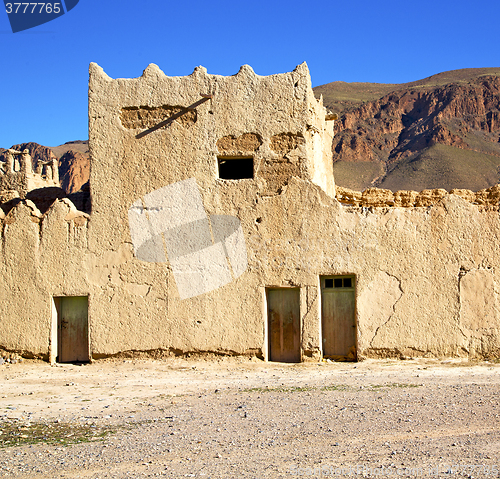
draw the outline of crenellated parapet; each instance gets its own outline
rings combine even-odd
[[[0,166],[0,191],[17,191],[21,198],[25,198],[28,192],[36,189],[48,187],[60,187],[58,167],[58,160],[54,158],[48,161],[38,161],[35,172],[33,171],[32,160],[28,148],[22,151],[18,151],[13,149],[9,149],[4,153],[5,161]]]
[[[4,252],[13,249],[19,249],[18,253],[11,256],[18,259],[24,254],[34,254],[39,257],[41,247],[58,253],[67,248],[77,245],[86,247],[88,230],[89,215],[78,210],[69,199],[65,198],[55,201],[46,213],[42,214],[35,204],[29,200],[21,200],[6,214],[0,207],[0,227],[2,250]],[[22,236],[23,240],[19,241]]]
[[[54,217],[59,222],[74,223],[75,226],[87,228],[90,215],[76,209],[75,205],[67,198],[63,198],[55,201],[46,213],[42,214],[33,201],[20,199],[17,204],[6,213],[3,210],[0,204],[0,222],[3,239],[5,239],[5,231],[6,227],[26,228],[25,222],[38,225],[37,228],[42,228],[46,230],[51,234],[47,229],[47,224],[54,225]],[[22,245],[24,251],[27,245]]]

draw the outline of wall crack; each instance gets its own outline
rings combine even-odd
[[[380,272],[397,281],[398,288],[400,293],[398,298],[396,300],[392,305],[392,312],[389,316],[385,322],[377,327],[370,342],[370,348],[373,348],[373,343],[379,332],[382,327],[386,326],[390,322],[394,315],[396,306],[402,297],[404,293],[401,284],[401,280],[395,276],[390,274],[386,272]]]

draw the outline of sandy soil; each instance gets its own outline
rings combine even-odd
[[[0,446],[0,476],[31,478],[128,478],[142,477],[265,478],[327,477],[500,477],[500,364],[421,360],[401,361],[366,361],[359,363],[280,364],[237,358],[203,360],[182,359],[97,361],[89,365],[51,365],[34,361],[0,366],[0,426],[4,432],[13,424],[24,425],[28,441],[32,425],[79,427],[87,426],[111,432],[101,438],[90,442],[53,444],[41,443],[12,446],[4,441]]]

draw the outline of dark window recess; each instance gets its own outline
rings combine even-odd
[[[218,161],[219,179],[235,180],[253,178],[253,157],[227,158],[220,158],[219,156]]]
[[[332,278],[325,278],[324,281],[324,289],[337,288],[354,288],[354,278],[352,277],[336,277]]]

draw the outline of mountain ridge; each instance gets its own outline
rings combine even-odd
[[[350,98],[352,103],[348,102],[347,107],[351,108],[358,105],[364,101],[372,101],[378,99],[391,92],[412,88],[434,87],[452,83],[466,82],[479,77],[488,75],[493,76],[500,76],[500,67],[489,67],[485,68],[469,68],[446,71],[431,75],[422,79],[404,83],[349,82],[340,81],[336,81],[314,87],[313,90],[318,98],[322,94],[325,107],[340,115],[344,112],[344,108],[337,108],[345,97]]]
[[[494,185],[500,181],[500,68],[483,68],[458,70],[440,73],[424,79],[404,84],[326,84],[336,88],[329,90],[330,98],[323,98],[327,107],[341,106],[341,113],[332,147],[336,183],[341,186],[359,190],[374,186],[391,189],[443,188],[447,189],[462,188],[477,190]],[[321,88],[315,87],[315,94],[321,94]],[[366,99],[370,95],[379,98]]]

